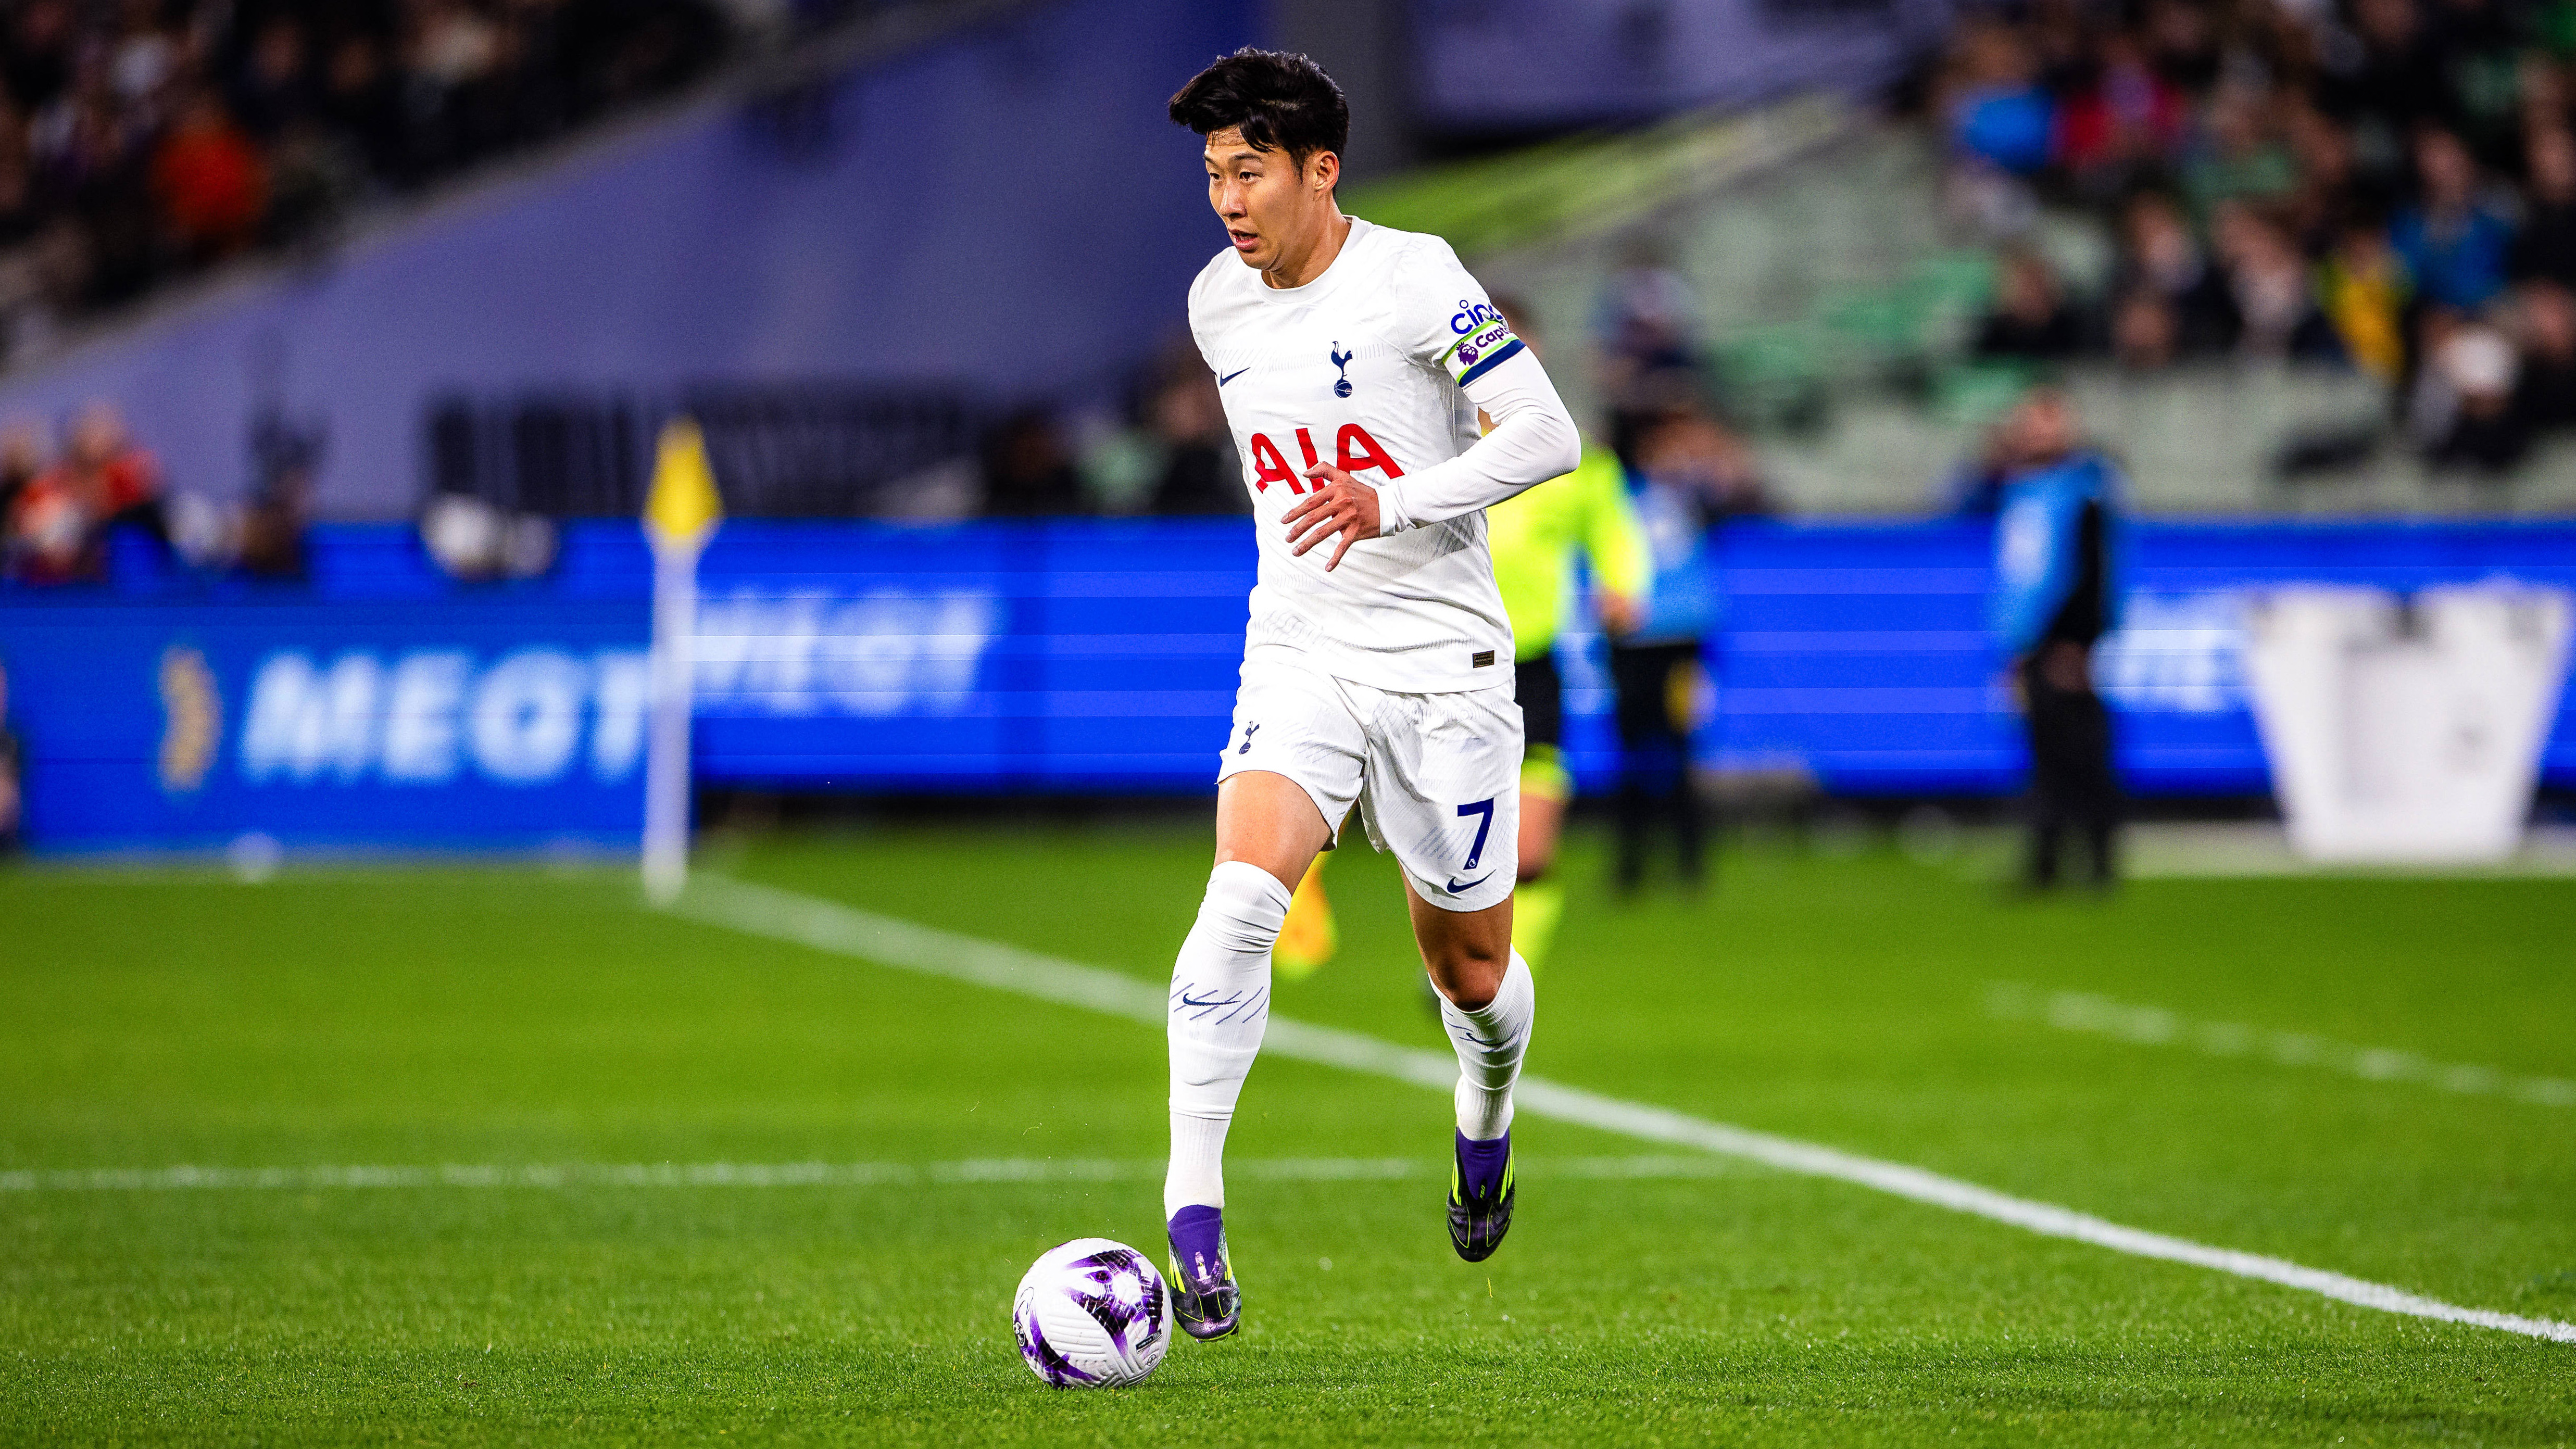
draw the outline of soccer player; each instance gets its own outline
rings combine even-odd
[[[1490,1256],[1509,1227],[1513,1201],[1511,1102],[1535,1013],[1531,972],[1510,946],[1523,722],[1512,688],[1513,641],[1487,551],[1483,509],[1576,466],[1578,433],[1546,375],[1443,241],[1344,216],[1334,199],[1349,113],[1338,87],[1308,58],[1247,48],[1208,67],[1170,100],[1171,118],[1203,137],[1209,199],[1231,243],[1195,279],[1188,303],[1193,334],[1220,387],[1255,513],[1259,560],[1233,727],[1220,756],[1216,862],[1197,916],[1177,956],[1169,998],[1171,1156],[1164,1190],[1177,1317],[1192,1336],[1215,1339],[1239,1327],[1241,1298],[1223,1233],[1222,1143],[1266,1023],[1272,954],[1295,885],[1352,813],[1402,867],[1414,931],[1460,1063],[1447,1221],[1454,1248],[1469,1262]]]

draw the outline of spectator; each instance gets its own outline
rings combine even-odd
[[[1693,369],[1698,365],[1699,325],[1697,292],[1674,265],[1664,244],[1648,237],[1631,243],[1620,270],[1611,278],[1602,297],[1596,323],[1596,338],[1611,374],[1614,394],[1634,378],[1667,369]]]
[[[2232,201],[2251,201],[2262,205],[2286,200],[2296,187],[2300,176],[2290,155],[2271,134],[2269,97],[2250,85],[2228,85],[2212,98],[2205,117],[2205,138],[2185,165],[2185,185],[2196,213],[2205,220],[2213,218],[2220,206]]]
[[[2315,256],[2330,249],[2348,226],[2368,215],[2386,215],[2387,199],[2360,173],[2351,132],[2314,105],[2301,100],[2289,110],[2286,128],[2300,179],[2288,201],[2286,216],[2302,251]]]
[[[238,253],[252,241],[266,200],[267,182],[263,164],[247,133],[237,126],[212,88],[202,88],[189,97],[152,163],[152,184],[171,235],[182,253],[200,262]]]
[[[6,528],[20,497],[46,469],[48,447],[42,426],[32,420],[18,419],[0,429],[0,540],[5,540]]]
[[[2406,363],[2403,317],[2412,297],[2404,268],[2379,225],[2358,219],[2348,224],[2318,269],[2318,303],[2344,354],[2358,368],[2384,384],[2395,385]]]
[[[8,726],[9,684],[5,661],[0,661],[0,859],[16,854],[21,847],[23,756],[18,740]]]
[[[2000,263],[1995,305],[1981,323],[1975,350],[1982,356],[2037,361],[2058,360],[2074,356],[2082,340],[2077,314],[2064,298],[2054,272],[2044,257],[2027,247],[2009,250]]]
[[[2525,284],[2519,293],[2517,315],[2520,367],[2515,393],[2514,410],[2526,428],[2536,431],[2576,427],[2576,295],[2558,281],[2540,280]]]
[[[1180,363],[1151,400],[1150,431],[1164,448],[1164,464],[1152,491],[1152,511],[1167,514],[1244,514],[1251,511],[1217,384],[1204,365],[1193,356]]]
[[[262,24],[249,48],[234,87],[234,109],[246,127],[264,143],[273,144],[295,127],[320,119],[322,96],[309,51],[306,28],[291,14],[275,14]]]
[[[107,533],[117,526],[133,526],[162,534],[158,464],[128,438],[121,417],[110,403],[99,402],[86,409],[74,425],[64,459],[29,482],[16,500],[11,531],[13,570],[28,583],[53,584],[99,580],[105,578]]]
[[[2117,470],[2101,454],[2080,448],[2074,412],[2062,394],[2043,387],[2019,402],[2001,430],[2004,488],[1996,529],[1997,586],[1990,610],[1995,639],[2010,666],[2024,708],[2031,762],[2029,841],[2024,880],[2035,891],[2057,884],[2065,835],[2073,828],[2086,844],[2089,884],[2104,890],[2116,880],[2115,838],[2121,810],[2109,713],[2093,685],[2090,656],[2097,641],[2116,626],[2121,598],[2117,568]]]
[[[2392,228],[2392,242],[2408,269],[2416,294],[2428,304],[2472,312],[2493,300],[2505,287],[2507,255],[2514,235],[2511,220],[2480,196],[2477,166],[2458,137],[2445,130],[2427,129],[2414,147],[2420,198],[2398,216]]]
[[[2109,198],[2157,172],[2188,136],[2190,119],[2189,99],[2152,67],[2138,37],[2121,30],[2103,40],[2100,63],[2087,83],[2072,92],[2056,111],[2053,152],[2086,195]]]
[[[2362,123],[2376,133],[2378,144],[2394,152],[2395,139],[2420,122],[2441,120],[2453,110],[2442,54],[2425,33],[2415,0],[2353,0],[2351,9],[2359,47],[2327,47],[2324,98],[2331,110]]]
[[[2122,250],[2114,286],[2117,295],[2145,292],[2159,299],[2172,315],[2177,353],[2185,355],[2209,353],[2233,344],[2238,323],[2231,294],[2170,196],[2149,190],[2132,197],[2122,215]]]
[[[2237,348],[2240,357],[2341,362],[2344,356],[2335,331],[2318,306],[2312,293],[2308,268],[2287,235],[2273,222],[2243,204],[2231,202],[2222,210],[2219,227],[2230,295],[2240,322]]]
[[[5,46],[0,46],[0,77],[17,106],[32,114],[52,104],[66,87],[71,76],[77,18],[72,0],[25,0],[16,9],[8,29]]]
[[[1970,22],[1962,37],[1944,110],[1953,152],[1965,161],[2017,176],[2031,175],[2049,162],[2055,121],[2052,97],[2036,82],[2034,58],[2019,33],[2011,27],[1987,21]]]
[[[313,483],[327,437],[320,425],[297,425],[273,405],[262,412],[254,424],[251,451],[256,482],[250,502],[241,515],[238,558],[241,569],[255,579],[300,579],[307,573],[306,540]]]
[[[2438,467],[2467,467],[2493,476],[2507,471],[2521,460],[2529,444],[2529,429],[2514,407],[2519,365],[2512,342],[2496,328],[2447,309],[2428,310],[2421,327],[2424,362],[2409,401],[2408,425],[2429,461]]]
[[[2111,341],[2115,361],[2126,370],[2143,373],[2159,371],[2172,365],[2180,356],[2181,324],[2171,304],[2152,289],[2140,288],[2126,293],[2114,306],[2111,325]]]
[[[1040,407],[1019,411],[999,426],[988,439],[984,457],[985,488],[984,513],[997,517],[1063,516],[1081,512],[1081,483],[1054,413]]]
[[[2147,38],[2155,67],[2168,83],[2191,94],[2207,93],[2219,77],[2222,58],[2218,37],[2210,17],[2200,0],[2158,0],[2148,8]]]
[[[2534,129],[2526,144],[2525,153],[2528,176],[2528,204],[2511,252],[2510,270],[2517,280],[2546,278],[2563,286],[2576,286],[2576,139],[2563,125]]]

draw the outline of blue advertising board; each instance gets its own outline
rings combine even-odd
[[[632,848],[640,826],[650,562],[631,524],[575,525],[549,579],[476,589],[441,579],[404,528],[347,526],[317,533],[312,585],[260,591],[131,578],[103,590],[0,592],[0,657],[12,679],[9,719],[25,746],[28,840],[45,851],[204,849],[256,833],[297,849]],[[697,643],[695,769],[702,784],[790,790],[932,793],[1205,793],[1226,735],[1255,559],[1248,524],[1238,519],[908,526],[842,522],[728,524],[704,558]],[[1839,794],[1998,794],[2020,786],[2020,727],[1983,628],[1991,536],[1981,524],[1733,524],[1717,542],[1728,597],[1695,753],[1716,769],[1792,773]],[[2576,589],[2576,525],[2139,524],[2130,539],[2126,622],[2099,652],[2096,672],[2118,712],[2123,777],[2140,794],[2262,794],[2269,786],[2243,680],[2243,608],[2256,590],[2307,581],[2408,589],[2500,578]],[[1579,625],[1565,641],[1569,759],[1588,790],[1615,769],[1599,640]],[[2561,704],[2542,764],[2548,784],[2576,784],[2576,715]]]
[[[431,850],[553,846],[631,848],[639,830],[646,673],[642,608],[628,604],[443,599],[434,605],[296,599],[200,604],[52,600],[0,609],[0,645],[12,682],[11,719],[25,763],[25,835],[35,848],[96,851],[220,848],[252,835],[299,847]]]

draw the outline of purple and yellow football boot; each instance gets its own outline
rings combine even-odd
[[[1241,1289],[1235,1279],[1224,1236],[1221,1208],[1191,1204],[1182,1208],[1169,1222],[1170,1264],[1169,1280],[1175,1317],[1181,1329],[1197,1340],[1212,1340],[1235,1333],[1241,1324]]]
[[[1493,1141],[1473,1141],[1461,1133],[1456,1138],[1453,1176],[1447,1204],[1448,1232],[1459,1256],[1467,1262],[1481,1262],[1493,1254],[1509,1230],[1514,1204],[1514,1169],[1509,1130]]]

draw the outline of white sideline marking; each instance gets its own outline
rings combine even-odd
[[[2121,1225],[2061,1206],[2013,1196],[1935,1173],[1524,1076],[1515,1092],[1518,1110],[1648,1140],[1754,1161],[1784,1171],[1835,1179],[2052,1236],[2294,1288],[2374,1310],[2576,1343],[2576,1324],[2461,1306],[2342,1274]],[[1166,990],[1133,977],[749,882],[701,874],[668,910],[691,919],[828,952],[1161,1025],[1166,1020]],[[1262,1050],[1450,1092],[1457,1070],[1453,1057],[1273,1015]]]
[[[2107,1035],[2143,1045],[2190,1047],[2212,1056],[2265,1058],[2284,1065],[2319,1067],[2368,1080],[2415,1082],[2462,1094],[2500,1094],[2519,1101],[2547,1106],[2576,1106],[2576,1081],[2546,1077],[2513,1077],[2483,1065],[2439,1063],[2403,1050],[2362,1047],[2302,1033],[2260,1030],[2236,1023],[2191,1020],[2161,1008],[2127,1003],[2095,994],[2067,991],[2043,993],[2021,983],[1991,982],[1987,1001],[1990,1014],[2010,1020],[2036,1019],[2060,1030]]]
[[[200,1190],[308,1190],[446,1187],[482,1188],[643,1187],[854,1187],[1161,1180],[1166,1164],[1160,1159],[977,1159],[929,1163],[873,1162],[557,1164],[400,1166],[204,1167],[0,1171],[0,1192],[154,1192]],[[1362,1181],[1436,1177],[1448,1172],[1449,1163],[1396,1158],[1281,1158],[1230,1161],[1228,1172],[1248,1178],[1297,1181]],[[1521,1165],[1526,1176],[1628,1179],[1707,1177],[1728,1170],[1706,1158],[1643,1156],[1535,1158]]]

